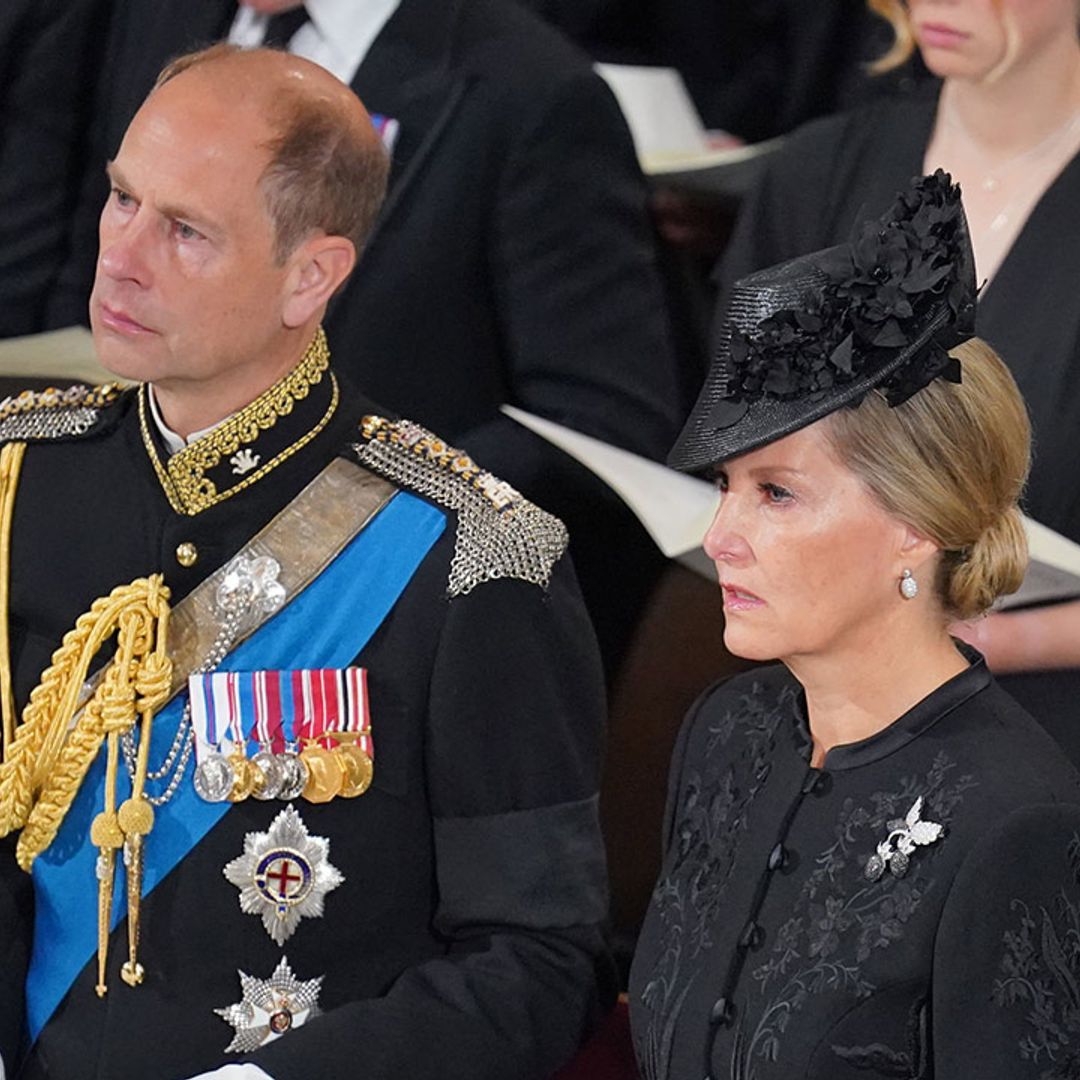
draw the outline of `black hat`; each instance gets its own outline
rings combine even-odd
[[[781,438],[845,406],[857,404],[869,390],[880,388],[891,406],[899,404],[938,377],[960,382],[960,365],[947,351],[973,336],[976,293],[973,257],[958,186],[941,169],[931,176],[914,178],[883,218],[863,224],[850,243],[808,255],[742,278],[733,288],[712,366],[693,410],[667,460],[671,467],[693,473]]]

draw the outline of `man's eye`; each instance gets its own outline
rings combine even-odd
[[[713,482],[717,490],[722,494],[727,492],[729,484],[727,474],[719,470],[714,473]]]
[[[191,226],[181,221],[174,222],[174,230],[177,237],[182,240],[188,241],[202,239],[202,234]]]
[[[112,192],[115,200],[118,206],[126,209],[134,206],[134,200],[131,195],[121,189],[113,187]]]

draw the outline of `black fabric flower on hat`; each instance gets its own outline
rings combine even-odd
[[[899,350],[911,348],[911,359],[881,384],[889,403],[895,406],[938,376],[959,382],[959,365],[946,351],[969,334],[953,329],[972,316],[962,279],[959,252],[965,229],[959,189],[940,169],[933,176],[916,178],[880,221],[867,222],[849,244],[823,253],[813,261],[826,277],[819,295],[798,308],[775,311],[748,332],[733,331],[730,339],[724,396],[733,406],[763,399],[817,399],[836,387],[852,382]]]

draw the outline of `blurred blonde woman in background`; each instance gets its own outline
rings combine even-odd
[[[1034,458],[1023,508],[1037,520],[1080,543],[1080,474],[1074,465],[1080,421],[1080,189],[1080,1],[1071,0],[870,0],[870,7],[893,25],[896,43],[875,67],[890,70],[918,52],[937,79],[908,94],[805,126],[789,138],[742,211],[736,232],[719,268],[721,316],[733,281],[756,269],[844,240],[860,217],[880,211],[910,175],[943,167],[961,183],[981,291],[978,302],[980,335],[1003,357],[1024,396],[1033,424]],[[1061,742],[1075,762],[1080,755],[1080,603],[1067,604],[987,618],[959,631],[976,642],[1003,683]]]

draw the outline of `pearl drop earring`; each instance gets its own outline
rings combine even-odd
[[[899,585],[900,594],[905,600],[909,600],[913,599],[917,596],[919,589],[917,581],[910,570],[905,568],[902,573]]]

